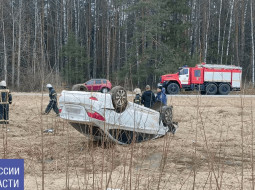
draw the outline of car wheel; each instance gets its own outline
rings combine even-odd
[[[113,88],[112,88],[110,92],[112,96],[112,102],[116,112],[118,113],[122,113],[125,109],[127,105],[127,94],[126,90],[122,87],[121,86],[117,86]]]
[[[230,91],[230,86],[227,84],[222,84],[220,85],[218,91],[219,89],[219,94],[224,95],[228,95]]]
[[[172,125],[172,115],[173,117],[172,112],[172,106],[165,106],[162,108],[161,115],[161,116],[163,124],[167,126]]]
[[[180,89],[178,85],[179,84],[174,83],[170,83],[167,87],[167,92],[170,94],[174,94],[172,95],[177,94],[178,94]]]
[[[108,88],[102,88],[101,92],[103,93],[107,93],[109,91]]]
[[[88,91],[87,87],[83,84],[75,84],[74,86],[73,84],[72,91]]]
[[[206,94],[209,95],[215,95],[217,92],[217,86],[213,83],[211,83],[207,85],[206,88]]]

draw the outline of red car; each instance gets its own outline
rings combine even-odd
[[[99,91],[103,93],[106,93],[111,90],[112,86],[112,85],[109,80],[105,79],[92,79],[90,80],[84,83],[86,84],[84,84],[88,89],[88,91]]]

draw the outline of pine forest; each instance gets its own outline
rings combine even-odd
[[[243,83],[254,85],[254,42],[255,2],[251,0],[123,0],[0,0],[0,80],[6,80],[10,88],[20,91],[40,90],[48,82],[58,86],[82,83],[92,78],[107,78],[115,85],[119,84],[131,89],[137,87],[143,88],[147,84],[154,86],[159,82],[159,75],[176,72],[182,65],[194,66],[202,62],[209,64],[235,65],[243,67]]]

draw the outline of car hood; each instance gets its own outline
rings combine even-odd
[[[173,74],[162,75],[162,78],[166,79],[175,78],[179,78],[179,74],[177,73]]]

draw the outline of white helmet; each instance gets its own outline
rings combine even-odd
[[[139,88],[135,88],[134,91],[135,94],[140,94],[141,96],[141,89]]]
[[[52,85],[51,84],[47,84],[46,87],[48,88],[52,88]]]
[[[5,87],[6,87],[6,82],[4,80],[0,82],[0,86]]]

